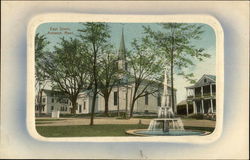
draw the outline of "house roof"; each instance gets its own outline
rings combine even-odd
[[[216,76],[214,75],[206,75],[206,76],[215,81],[216,81]]]
[[[217,76],[213,75],[204,74],[194,85],[186,87],[187,88],[191,88],[200,87],[204,85],[204,84],[201,83],[201,81],[205,78],[206,78],[210,79],[210,83],[215,83],[216,81],[216,77]]]

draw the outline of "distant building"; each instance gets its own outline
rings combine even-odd
[[[69,109],[70,103],[70,101],[66,98],[65,97],[61,92],[55,91],[44,89],[42,91],[42,96],[41,98],[42,102],[42,106],[41,113],[47,114],[50,113],[54,110],[60,110],[62,114],[63,113],[70,113],[70,107]],[[39,100],[37,99],[36,98],[35,113],[37,113],[39,112],[38,103]]]
[[[186,86],[187,96],[186,100],[182,101],[178,104],[177,105],[177,113],[180,114],[187,114],[195,113],[193,114],[200,113],[205,114],[212,113],[216,113],[216,76],[212,75],[208,75],[204,74],[194,85],[187,87]]]

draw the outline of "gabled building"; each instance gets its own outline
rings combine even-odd
[[[187,115],[193,113],[195,114],[198,113],[207,114],[212,113],[216,113],[216,77],[217,76],[204,74],[194,85],[187,87],[186,88],[187,95],[186,100],[178,104],[179,111],[181,110],[180,108],[182,107],[179,106],[186,106],[186,113]]]

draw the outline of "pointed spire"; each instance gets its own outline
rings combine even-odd
[[[125,60],[126,56],[125,42],[124,37],[124,30],[122,26],[122,32],[120,44],[119,51],[119,59]]]

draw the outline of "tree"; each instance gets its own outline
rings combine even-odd
[[[77,39],[72,39],[67,40],[62,38],[59,46],[55,46],[55,52],[51,53],[46,59],[44,69],[48,77],[52,83],[53,90],[60,91],[65,94],[67,98],[71,101],[72,105],[71,113],[74,114],[76,113],[77,103],[77,98],[80,92],[85,89],[89,87],[90,83],[90,79],[88,67],[89,65],[89,61],[87,61],[88,57],[89,57],[86,46]]]
[[[205,49],[194,45],[194,41],[201,39],[201,36],[204,31],[202,29],[202,25],[195,24],[175,23],[163,23],[158,25],[162,26],[162,31],[154,31],[149,27],[144,26],[144,30],[147,35],[147,42],[152,48],[154,50],[160,55],[165,65],[170,65],[171,91],[171,104],[174,110],[175,103],[174,98],[174,73],[178,75],[182,75],[189,81],[193,82],[193,73],[186,73],[183,71],[184,69],[195,65],[194,63],[196,60],[201,61],[206,58],[210,57],[210,55],[204,52]]]
[[[119,79],[119,74],[123,71],[120,71],[118,67],[115,65],[113,65],[118,63],[118,59],[116,53],[115,55],[113,51],[109,51],[108,49],[107,53],[103,53],[103,54],[100,59],[100,73],[98,78],[99,80],[99,88],[100,92],[99,94],[104,98],[105,104],[105,109],[104,113],[107,115],[108,115],[109,107],[109,97],[112,90],[114,86],[118,83]]]
[[[87,48],[88,48],[88,52],[91,56],[89,65],[91,69],[90,72],[91,80],[93,83],[92,88],[93,96],[92,101],[91,116],[90,125],[94,125],[94,117],[96,98],[98,93],[99,81],[98,77],[99,77],[100,73],[99,64],[98,66],[100,56],[104,53],[106,49],[109,45],[108,41],[109,37],[110,39],[109,26],[105,23],[87,22],[89,23],[81,23],[83,24],[83,28],[78,30],[80,33],[80,37],[83,43],[86,44]]]
[[[130,107],[130,119],[133,115],[134,105],[137,99],[144,96],[152,94],[158,91],[159,91],[159,87],[161,87],[161,83],[156,82],[161,76],[162,69],[160,67],[160,63],[157,62],[159,61],[153,52],[152,52],[147,49],[147,45],[144,43],[139,44],[137,40],[132,41],[132,48],[133,46],[132,52],[129,53],[128,65],[131,67],[130,72],[130,79],[134,82],[134,86]]]
[[[39,116],[40,116],[43,105],[42,107],[42,94],[43,90],[46,85],[46,77],[43,70],[42,69],[43,64],[43,60],[46,55],[47,51],[46,53],[45,48],[49,43],[44,35],[40,35],[38,32],[35,36],[35,74],[36,84],[37,93],[38,93],[36,97],[37,106],[39,111]]]

